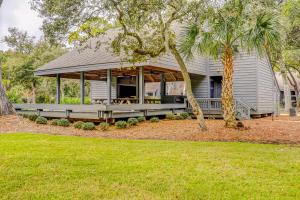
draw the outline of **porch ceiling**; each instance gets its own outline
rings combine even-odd
[[[183,81],[183,78],[181,73],[182,72],[173,70],[162,68],[151,66],[144,66],[144,76],[145,82],[159,82],[160,80],[160,74],[164,74],[166,81]],[[123,77],[134,76],[138,75],[138,69],[137,67],[135,68],[124,68],[112,69],[112,76],[115,77]],[[85,79],[88,80],[106,80],[107,74],[107,70],[96,70],[92,71],[86,71],[85,74]],[[63,78],[76,79],[80,79],[80,72],[74,72],[72,73],[66,73],[60,74],[62,79]],[[54,74],[53,75],[49,75],[47,76],[53,77],[57,76]]]

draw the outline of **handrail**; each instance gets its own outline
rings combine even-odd
[[[222,102],[221,98],[196,98],[196,99],[204,113],[211,113],[220,114],[223,112],[222,107]],[[240,99],[234,99],[234,105],[236,117],[241,120],[244,119],[250,119],[251,110],[252,108],[245,102]],[[191,108],[191,106],[192,105],[188,104],[188,108]]]

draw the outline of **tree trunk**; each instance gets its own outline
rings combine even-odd
[[[201,129],[203,130],[207,130],[207,126],[206,126],[204,118],[203,113],[197,101],[194,96],[192,91],[191,80],[185,64],[181,56],[176,48],[177,47],[173,45],[169,45],[169,48],[174,56],[181,70],[185,84],[186,93],[188,101],[192,107],[193,113],[197,118],[197,120]]]
[[[287,73],[288,73],[285,65],[281,56],[279,59],[280,68],[281,70],[281,74],[283,78],[284,94],[284,96],[285,112],[289,112],[289,110],[291,107],[291,95],[290,88],[288,82]]]
[[[36,102],[36,89],[34,83],[32,83],[32,103],[35,104]]]
[[[5,92],[5,90],[2,84],[2,82],[0,82],[0,116],[3,115],[15,114],[15,111],[11,103],[9,102]]]
[[[225,127],[230,128],[236,128],[237,124],[235,116],[234,102],[233,93],[233,71],[234,73],[233,66],[233,53],[231,48],[229,47],[225,47],[225,52],[224,52],[222,61],[224,66],[223,78],[222,85],[222,99],[223,115],[225,123]]]

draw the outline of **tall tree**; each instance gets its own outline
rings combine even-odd
[[[235,128],[237,124],[235,116],[233,91],[234,57],[235,53],[239,50],[245,50],[249,52],[257,51],[261,54],[265,53],[266,47],[271,48],[277,45],[280,40],[279,33],[276,28],[278,24],[275,17],[263,11],[263,9],[259,10],[259,2],[254,1],[236,0],[225,1],[225,3],[217,8],[213,6],[208,9],[208,13],[204,17],[192,22],[187,26],[184,32],[185,36],[181,44],[181,51],[187,56],[192,56],[195,51],[205,55],[211,56],[215,58],[221,58],[224,68],[222,86],[222,98],[223,114],[225,122],[225,126],[231,128]]]
[[[105,21],[110,22],[119,27],[113,31],[119,33],[112,39],[111,46],[114,52],[119,55],[127,55],[123,58],[133,63],[146,60],[160,56],[164,54],[172,54],[178,63],[184,79],[186,87],[187,98],[193,109],[193,112],[197,117],[200,126],[203,130],[207,130],[202,111],[192,92],[191,81],[185,62],[178,50],[177,40],[174,27],[176,23],[181,23],[190,19],[194,12],[201,9],[202,1],[174,0],[156,0],[148,1],[126,0],[107,0],[85,1],[69,0],[58,3],[54,3],[50,0],[33,0],[33,7],[45,18],[43,28],[46,34],[51,37],[63,38],[64,35],[78,36],[82,36],[82,31],[86,32],[84,40],[107,31],[103,27],[103,23],[89,23],[95,20],[99,22],[99,19],[105,19]]]
[[[1,75],[0,84],[0,117],[1,115],[5,115],[14,114],[15,112],[15,111],[12,105],[8,100],[4,87],[2,83],[2,63],[3,63],[5,59],[4,55],[0,52],[0,71]]]

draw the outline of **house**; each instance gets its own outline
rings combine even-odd
[[[283,78],[280,72],[276,72],[275,74],[278,84],[280,92],[280,106],[284,107],[284,83]],[[288,75],[288,80],[291,96],[291,102],[293,107],[296,107],[296,96],[297,92],[295,91],[295,87],[293,87],[292,82],[291,84],[292,79],[290,75]],[[298,90],[300,89],[300,78],[296,73],[292,72],[293,76],[295,79],[297,86],[298,86]],[[298,91],[298,95],[299,95],[300,91]],[[300,97],[300,96],[298,97],[299,99]]]
[[[14,105],[18,112],[38,112],[41,116],[99,119],[145,116],[163,115],[169,112],[182,112],[191,108],[186,101],[182,74],[177,63],[171,54],[167,54],[155,59],[150,59],[144,62],[132,64],[122,61],[121,58],[111,53],[109,49],[101,46],[98,50],[94,50],[98,40],[107,40],[106,35],[96,39],[91,39],[88,44],[89,47],[81,50],[73,50],[41,67],[35,72],[35,76],[57,77],[57,96],[55,105],[36,104],[32,105]],[[235,55],[234,66],[234,93],[236,114],[238,119],[248,119],[254,115],[267,115],[278,112],[279,98],[279,88],[269,61],[267,57],[261,57],[254,53],[250,55],[244,52]],[[206,116],[222,116],[221,99],[222,85],[221,87],[223,66],[220,62],[198,55],[191,60],[187,60],[186,63],[191,79],[193,92]],[[60,105],[60,82],[60,78],[80,79],[81,105]],[[87,80],[91,81],[91,93],[92,105],[84,105],[84,82]]]

